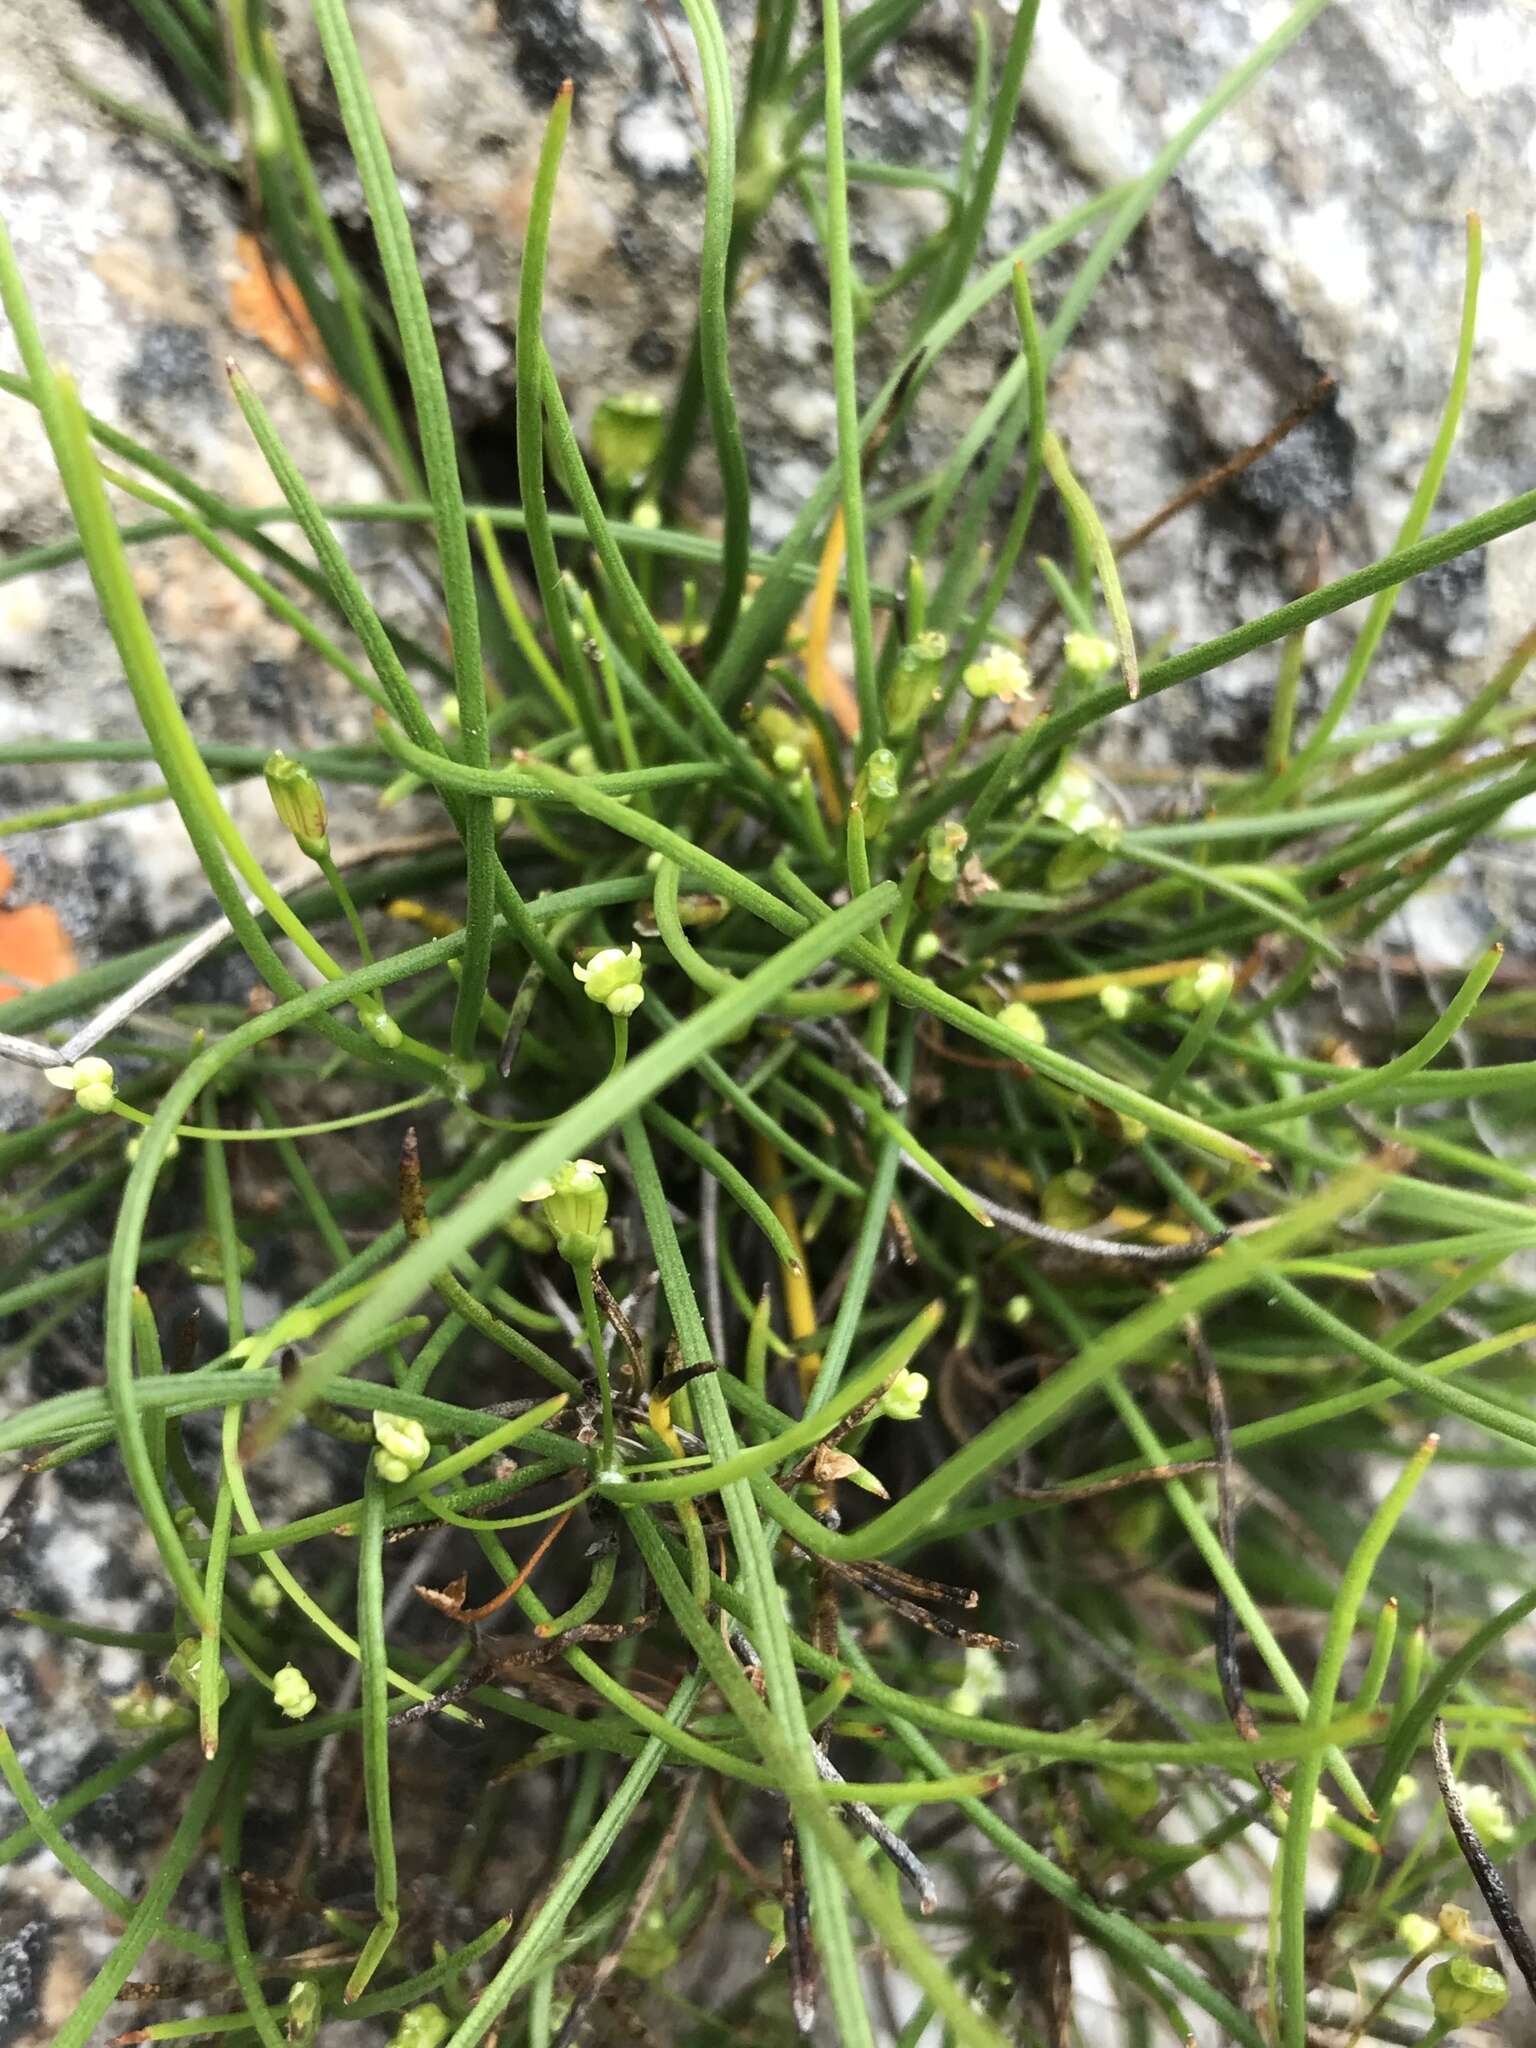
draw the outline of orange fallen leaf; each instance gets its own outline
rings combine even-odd
[[[0,1004],[35,988],[55,983],[76,972],[78,964],[71,941],[56,912],[46,905],[28,905],[15,908],[0,908]],[[13,870],[0,855],[0,898],[7,894],[13,882]]]
[[[229,315],[236,330],[261,342],[275,356],[295,369],[310,394],[331,408],[341,403],[341,387],[327,364],[325,346],[293,277],[281,266],[269,264],[255,236],[242,231],[235,239],[240,269],[229,291]]]
[[[829,657],[829,642],[836,605],[838,577],[843,564],[845,532],[843,514],[840,506],[829,524],[815,585],[807,612],[806,679],[811,696],[829,711],[845,738],[855,738],[860,728],[857,703],[845,679],[837,672]]]

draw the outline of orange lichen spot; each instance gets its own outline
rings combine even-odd
[[[64,979],[78,970],[73,946],[56,912],[46,905],[8,906],[5,901],[14,879],[10,864],[0,857],[0,1004],[33,989]]]
[[[293,278],[282,266],[269,264],[255,236],[243,232],[235,238],[240,268],[229,292],[229,316],[237,330],[259,341],[273,354],[294,369],[310,394],[332,408],[341,403],[341,388],[327,362],[325,346]]]

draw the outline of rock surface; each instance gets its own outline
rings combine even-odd
[[[1427,454],[1455,355],[1468,209],[1483,215],[1486,252],[1477,372],[1437,517],[1448,524],[1528,484],[1531,468],[1516,427],[1536,387],[1531,131],[1536,105],[1536,17],[1500,1],[1377,0],[1326,9],[1272,71],[1198,143],[1141,235],[1107,278],[1054,385],[1053,412],[1114,531],[1134,524],[1187,481],[1265,432],[1327,369],[1339,378],[1338,402],[1278,454],[1143,553],[1128,574],[1142,640],[1201,638],[1288,595],[1317,556],[1326,574],[1388,550]],[[503,415],[513,352],[517,257],[544,110],[563,75],[577,81],[576,118],[562,169],[549,276],[547,340],[581,423],[599,394],[636,383],[664,394],[686,348],[701,221],[698,118],[645,9],[626,0],[553,0],[500,10],[473,0],[360,0],[351,12],[399,166],[413,182],[418,229],[453,377],[467,418]],[[1020,120],[1004,165],[986,248],[995,258],[1072,202],[1140,170],[1282,14],[1189,0],[1152,11],[1109,0],[1044,5]],[[733,351],[763,538],[778,537],[827,458],[833,431],[824,271],[800,207],[784,196],[766,220],[741,299]],[[952,158],[965,120],[972,33],[962,0],[936,0],[850,99],[850,152],[914,165]],[[1521,602],[1536,544],[1519,542],[1425,580],[1402,601],[1403,628],[1377,670],[1381,704],[1412,686],[1426,704],[1528,623]],[[929,382],[903,459],[914,474],[944,457],[1013,350],[1000,307]],[[856,190],[857,255],[868,279],[895,264],[940,220],[932,194]],[[1273,664],[1258,663],[1184,695],[1207,748],[1246,756]],[[863,344],[867,390],[899,338],[900,301]],[[1046,264],[1037,287],[1047,317],[1070,271],[1065,259]],[[294,53],[313,82],[319,54],[295,31]],[[1326,627],[1315,637],[1324,666],[1344,636]],[[748,25],[744,8],[730,24],[739,59]],[[707,464],[694,477],[707,507]]]
[[[1480,344],[1468,409],[1435,519],[1448,524],[1529,485],[1536,320],[1536,18],[1517,0],[1367,0],[1326,10],[1275,71],[1203,138],[1099,293],[1053,388],[1053,414],[1113,532],[1132,525],[1193,477],[1260,434],[1329,369],[1338,400],[1284,448],[1131,559],[1126,576],[1142,644],[1203,638],[1292,594],[1314,561],[1331,574],[1388,550],[1431,441],[1456,346],[1467,208],[1482,212],[1487,243]],[[641,0],[356,0],[350,9],[407,194],[455,398],[493,490],[508,480],[517,262],[544,109],[567,74],[579,88],[551,250],[546,338],[581,427],[602,394],[637,386],[665,396],[687,350],[701,222],[698,117]],[[376,494],[378,472],[347,424],[241,327],[230,296],[246,276],[234,190],[88,104],[67,71],[173,120],[176,99],[107,1],[55,0],[45,9],[12,9],[0,101],[0,201],[49,346],[76,371],[86,402],[242,503],[275,495],[224,387],[222,359],[238,355],[323,496]],[[1055,213],[1140,168],[1280,13],[1204,0],[1048,0],[986,247],[996,257]],[[289,633],[184,539],[140,550],[134,564],[176,688],[196,732],[265,745],[350,738],[366,720]],[[826,463],[834,440],[824,273],[801,209],[787,196],[771,211],[741,293],[733,352],[762,540],[781,536]],[[187,921],[203,898],[189,855],[159,807],[7,845],[19,899],[53,903],[85,959]],[[130,697],[81,571],[0,585],[0,737],[137,734]],[[1425,580],[1405,595],[1362,711],[1445,708],[1527,627],[1536,542],[1523,535]],[[965,120],[972,41],[966,0],[935,0],[852,97],[851,150],[907,163],[954,155]],[[74,1604],[83,1586],[114,1626],[144,1626],[148,1558],[121,1555],[121,1503],[53,1475],[28,1504],[27,1570],[5,1603]],[[0,1719],[49,1727],[38,1787],[50,1797],[99,1763],[103,1693],[138,1676],[138,1661],[13,1632],[0,1659]],[[93,1952],[100,1918],[38,1863],[32,1900],[0,1909],[0,2040],[47,2039]],[[1110,754],[1143,767],[1247,762],[1263,728],[1274,662],[1259,657],[1118,724]],[[897,464],[914,476],[942,461],[1013,354],[1001,306],[931,379]],[[55,476],[29,409],[0,398],[0,545],[7,553],[66,532]],[[939,221],[932,194],[860,188],[854,196],[859,265],[876,279]],[[102,793],[145,769],[0,769],[0,809]],[[126,1878],[153,1827],[126,1791],[83,1845],[109,1877]],[[1506,877],[1495,863],[1443,907],[1437,935],[1483,930]],[[303,8],[284,30],[303,99],[323,109],[321,66]],[[361,195],[338,147],[318,149],[337,217],[361,227]],[[257,847],[287,856],[259,788],[232,798]],[[1328,624],[1312,639],[1311,698],[1335,676],[1348,627]],[[861,344],[867,387],[893,358],[900,307]],[[1065,257],[1041,267],[1038,300],[1048,317],[1071,271]],[[382,576],[397,562],[387,538],[362,533],[359,559]],[[751,25],[741,0],[724,11],[738,61]],[[694,507],[710,514],[712,481],[704,460],[689,479]],[[0,1121],[30,1113],[1,1078]]]
[[[1313,566],[1332,573],[1388,550],[1431,440],[1456,346],[1467,208],[1481,210],[1487,243],[1480,344],[1471,395],[1435,520],[1465,517],[1530,481],[1518,425],[1536,389],[1531,130],[1536,104],[1536,18],[1509,0],[1376,0],[1326,9],[1278,65],[1198,142],[1141,234],[1110,271],[1053,383],[1053,414],[1113,532],[1132,525],[1185,483],[1261,433],[1328,369],[1340,380],[1337,401],[1275,454],[1129,560],[1126,575],[1142,644],[1203,638],[1294,593]],[[676,70],[696,71],[680,17],[667,44],[637,0],[356,0],[350,11],[407,196],[451,381],[491,488],[508,484],[517,266],[543,112],[565,75],[578,83],[551,248],[546,336],[581,427],[601,394],[637,385],[665,395],[688,346],[701,223],[698,113]],[[118,32],[132,10],[63,0],[25,18],[0,105],[0,197],[50,345],[75,368],[87,401],[239,501],[271,499],[271,484],[227,396],[219,366],[235,350],[323,493],[366,494],[378,480],[355,435],[239,325],[245,268],[233,189],[92,107],[69,79],[71,70],[160,115],[181,118],[164,79]],[[1280,14],[1185,0],[1153,12],[1110,0],[1048,0],[987,237],[994,257],[1066,207],[1143,166]],[[328,739],[357,730],[360,714],[286,631],[185,540],[135,557],[175,682],[197,730],[229,740]],[[823,266],[798,201],[786,194],[770,210],[743,284],[733,346],[761,540],[780,536],[828,459],[834,434]],[[1424,580],[1405,595],[1361,716],[1403,704],[1442,709],[1521,631],[1536,542],[1523,535]],[[134,730],[132,709],[81,574],[0,586],[0,711],[7,733]],[[195,887],[154,810],[18,846],[19,896],[47,889],[86,948],[100,925],[184,919]],[[903,163],[952,159],[965,120],[972,36],[964,0],[933,0],[850,99],[850,150]],[[1274,658],[1259,655],[1119,725],[1110,752],[1144,765],[1246,761],[1265,720]],[[938,368],[888,474],[921,474],[947,455],[1014,351],[1005,307],[995,306]],[[0,534],[11,547],[63,531],[56,484],[25,406],[0,402]],[[283,35],[337,217],[362,228],[361,195],[338,142],[308,11],[294,7]],[[873,280],[940,220],[933,194],[859,186],[853,198],[859,264]],[[97,772],[45,769],[0,780],[7,802],[99,792]],[[893,357],[905,312],[894,302],[861,342],[866,390]],[[1302,710],[1336,674],[1347,626],[1315,630]],[[1049,317],[1083,242],[1040,267],[1036,295]],[[703,458],[689,480],[695,509],[709,515],[714,481]],[[743,62],[750,14],[726,9],[734,56]],[[241,811],[258,839],[270,831],[260,798]],[[900,542],[889,529],[876,542],[890,566]]]

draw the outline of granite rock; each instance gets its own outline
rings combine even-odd
[[[1257,437],[1327,370],[1339,379],[1338,401],[1282,450],[1134,560],[1128,578],[1143,640],[1199,638],[1289,593],[1314,562],[1333,571],[1388,549],[1432,438],[1456,346],[1467,209],[1481,212],[1487,241],[1479,358],[1462,432],[1436,515],[1448,522],[1498,500],[1530,480],[1526,455],[1514,431],[1535,381],[1531,125],[1536,106],[1536,20],[1505,0],[1381,0],[1369,7],[1327,9],[1266,77],[1198,142],[1141,235],[1108,276],[1056,381],[1052,407],[1113,530],[1133,524],[1194,475]],[[352,18],[409,193],[451,372],[467,423],[504,421],[513,353],[517,257],[544,110],[563,75],[578,87],[551,245],[546,336],[580,423],[603,392],[638,382],[663,392],[686,347],[700,233],[699,120],[673,60],[693,75],[680,26],[669,48],[636,0],[556,0],[499,9],[474,0],[358,0]],[[1003,168],[986,248],[998,256],[1056,210],[1141,168],[1280,14],[1189,0],[1151,11],[1112,0],[1066,0],[1043,8],[1021,116]],[[782,533],[832,446],[824,273],[796,201],[784,196],[767,216],[741,297],[733,349],[763,539]],[[1407,595],[1376,681],[1383,704],[1412,686],[1427,704],[1526,624],[1521,597],[1536,543],[1518,541],[1427,579]],[[929,164],[954,151],[964,124],[971,34],[962,0],[935,0],[850,98],[851,152]],[[915,473],[949,449],[1013,348],[1001,308],[931,379],[901,460]],[[897,263],[938,220],[932,195],[859,187],[854,196],[855,244],[867,275]],[[1185,694],[1207,746],[1246,753],[1271,666],[1259,661]],[[862,344],[866,388],[891,359],[900,302]],[[320,71],[312,38],[291,29],[293,56],[317,91]],[[1047,315],[1069,266],[1046,265],[1038,288]],[[1319,672],[1336,656],[1343,629],[1317,634]],[[739,7],[726,20],[739,63],[750,22]],[[711,509],[709,464],[693,474],[697,505]],[[358,209],[348,177],[332,195]]]
[[[277,492],[227,390],[224,361],[236,356],[324,497],[377,494],[378,472],[337,415],[315,402],[287,367],[239,327],[231,297],[247,274],[235,208],[223,182],[95,109],[70,78],[72,71],[162,117],[180,119],[174,100],[143,61],[72,1],[14,17],[0,102],[0,203],[47,347],[76,377],[84,402],[236,503],[271,503]],[[204,737],[259,745],[330,742],[367,731],[367,710],[242,586],[209,561],[191,538],[175,537],[134,550],[134,574],[191,728]],[[70,736],[141,737],[130,694],[83,569],[77,566],[0,585],[0,731],[8,740]],[[106,931],[117,948],[187,921],[206,898],[189,847],[157,806],[7,846],[19,900],[51,901],[87,960]],[[69,519],[41,427],[27,404],[5,396],[0,399],[0,543],[6,553],[66,536]],[[154,771],[74,766],[0,770],[0,799],[7,810],[103,794]],[[240,824],[280,870],[294,858],[258,786],[231,792]],[[0,365],[19,368],[13,337],[0,332]],[[377,539],[363,542],[363,561],[382,551]],[[125,500],[124,519],[143,515]]]
[[[1390,546],[1435,429],[1459,322],[1465,210],[1480,209],[1486,236],[1482,337],[1466,418],[1435,517],[1446,522],[1498,501],[1529,479],[1516,424],[1531,401],[1536,19],[1507,0],[1377,0],[1325,10],[1274,69],[1197,144],[1139,236],[1111,269],[1053,383],[1053,415],[1113,531],[1132,525],[1192,477],[1260,434],[1327,370],[1339,378],[1337,400],[1279,451],[1128,561],[1126,577],[1142,644],[1199,639]],[[637,386],[665,395],[688,347],[701,224],[700,129],[685,25],[663,34],[640,0],[356,0],[350,12],[404,186],[455,401],[490,489],[509,489],[518,258],[544,111],[564,76],[578,87],[551,244],[545,335],[581,428],[604,393]],[[232,191],[83,102],[69,69],[160,113],[177,113],[166,82],[109,27],[128,11],[63,0],[26,20],[0,111],[0,192],[45,331],[93,403],[238,500],[270,499],[271,485],[224,392],[221,361],[234,347],[323,493],[366,493],[378,480],[356,437],[230,317],[242,260]],[[996,256],[1061,209],[1141,167],[1280,13],[1185,0],[1152,12],[1109,0],[1046,4],[986,243]],[[828,460],[834,433],[823,266],[797,201],[786,194],[769,211],[743,280],[733,346],[761,541],[780,537]],[[285,631],[185,541],[136,556],[154,622],[196,730],[226,738],[332,738],[358,730],[361,714]],[[1529,621],[1522,606],[1536,545],[1524,535],[1429,577],[1406,593],[1359,715],[1452,703]],[[132,710],[81,575],[0,588],[0,669],[6,730],[132,731]],[[963,0],[934,0],[850,96],[851,151],[929,164],[954,154],[965,121],[972,34]],[[1246,762],[1266,717],[1273,658],[1259,655],[1109,728],[1109,757],[1142,769]],[[995,306],[932,376],[888,475],[919,474],[945,458],[1013,352],[1008,316]],[[196,885],[155,810],[63,837],[67,864],[105,842],[123,876],[156,873],[137,914],[150,925],[184,917]],[[0,404],[0,532],[12,545],[61,531],[58,492],[25,407]],[[362,193],[344,154],[308,10],[288,8],[282,35],[336,217],[362,234]],[[853,198],[857,257],[868,278],[895,264],[940,220],[933,194],[859,186]],[[1331,621],[1313,632],[1302,712],[1336,675],[1349,626]],[[897,300],[860,341],[866,390],[894,358],[904,309]],[[96,771],[32,771],[26,797],[97,792]],[[1036,293],[1048,316],[1076,259],[1068,252],[1041,266]],[[706,454],[688,478],[689,509],[707,520],[717,505]],[[234,799],[257,839],[273,844],[259,791]],[[723,10],[736,63],[744,63],[751,10]],[[364,562],[387,563],[392,545],[379,533],[358,537]],[[87,900],[66,914],[85,944],[100,921]],[[885,528],[876,545],[888,568],[901,543]],[[121,932],[123,884],[109,906]]]

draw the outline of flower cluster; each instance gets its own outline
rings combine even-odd
[[[1077,887],[1099,868],[1118,847],[1125,831],[1122,820],[1105,809],[1091,775],[1069,760],[1057,772],[1046,789],[1040,806],[1041,816],[1062,827],[1072,839],[1059,849],[1047,868],[1047,886],[1058,891]]]
[[[390,1483],[402,1483],[422,1468],[430,1453],[430,1444],[422,1424],[417,1420],[386,1411],[374,1411],[372,1420],[376,1446],[374,1461],[380,1476]]]
[[[44,1068],[44,1078],[55,1087],[73,1093],[77,1107],[92,1114],[105,1114],[112,1110],[116,1102],[114,1069],[106,1059],[95,1056],[86,1056],[73,1064]]]
[[[302,1720],[313,1712],[317,1704],[317,1697],[305,1676],[298,1668],[290,1664],[280,1667],[273,1676],[273,1702],[278,1709],[287,1719]]]
[[[643,976],[644,972],[639,943],[632,943],[629,948],[609,947],[596,951],[585,964],[576,964],[572,971],[590,1000],[601,1004],[615,1017],[626,1018],[634,1013],[644,1000]]]
[[[972,698],[979,702],[994,699],[1010,704],[1028,698],[1032,691],[1032,677],[1027,664],[1017,653],[1005,647],[995,647],[963,669],[962,683]]]

